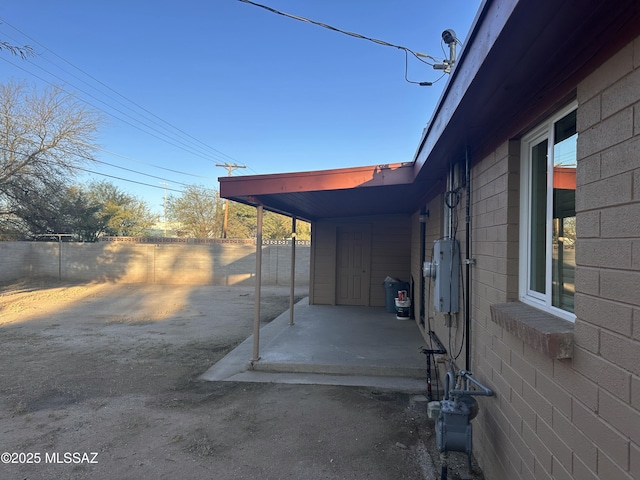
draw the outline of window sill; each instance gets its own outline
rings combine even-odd
[[[573,323],[537,309],[520,302],[511,302],[491,305],[491,320],[524,342],[531,347],[552,359],[563,359],[572,358],[574,339],[574,327]]]

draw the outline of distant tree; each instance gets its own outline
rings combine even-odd
[[[126,193],[107,181],[89,183],[87,186],[76,185],[72,186],[61,185],[41,191],[33,199],[27,191],[23,197],[18,197],[12,214],[0,216],[0,233],[6,238],[31,238],[48,234],[71,234],[73,239],[90,242],[97,241],[102,235],[127,236],[145,236],[148,229],[157,222],[157,215],[153,215],[145,202],[132,195]]]
[[[103,219],[99,214],[103,206],[94,201],[88,193],[85,188],[78,186],[68,187],[67,193],[62,203],[63,209],[62,211],[65,216],[67,224],[69,227],[69,232],[75,235],[76,239],[89,242],[96,242],[106,229],[106,226]]]
[[[215,238],[221,235],[221,215],[218,214],[218,197],[216,191],[199,185],[193,185],[188,187],[180,196],[170,195],[167,199],[167,216],[168,220],[179,224],[178,235],[180,236],[194,238]]]
[[[311,241],[311,224],[305,221],[298,221],[296,228],[297,232],[296,233],[298,240]]]
[[[263,222],[263,238],[268,239],[289,239],[292,235],[292,218],[287,216],[282,215],[271,212],[265,212]],[[296,220],[296,238],[299,240],[310,240],[310,225],[304,221]]]
[[[44,208],[44,204],[57,198],[71,182],[79,166],[91,161],[95,134],[100,123],[100,117],[88,109],[70,94],[57,87],[50,87],[41,92],[22,83],[9,82],[0,86],[0,216],[13,217],[25,214],[32,220],[36,217],[38,208]]]
[[[220,199],[216,191],[202,186],[189,186],[181,196],[170,196],[167,200],[167,217],[169,221],[179,224],[178,236],[196,238],[223,238],[223,221],[226,202]],[[227,238],[252,239],[256,237],[257,229],[257,212],[255,207],[230,200],[228,204],[227,221]],[[265,210],[263,218],[263,239],[290,239],[292,232],[292,218]],[[307,222],[297,221],[297,238],[303,240],[310,238],[310,228]]]
[[[263,216],[263,239],[285,239],[291,237],[292,227],[292,222],[290,218],[272,212],[266,211]]]
[[[255,238],[257,231],[257,213],[255,207],[234,202],[230,202],[229,232],[229,237],[234,238]],[[263,239],[279,240],[286,239],[290,239],[292,234],[292,218],[269,211],[265,211],[263,215]],[[303,221],[297,221],[296,226],[296,234],[298,240],[310,240],[310,227],[308,223]]]
[[[135,196],[125,192],[108,181],[96,181],[89,184],[86,189],[86,194],[92,204],[98,207],[95,217],[102,230],[98,235],[102,234],[110,236],[148,236],[148,231],[158,220],[158,216],[152,213],[147,203]]]
[[[255,238],[256,234],[256,222],[257,214],[255,208],[241,203],[231,201],[229,204],[228,229],[228,238]]]
[[[0,215],[0,231],[5,238],[31,238],[41,235],[57,233],[73,234],[75,240],[94,241],[103,228],[96,215],[101,206],[92,203],[81,188],[75,186],[69,187],[61,185],[57,188],[51,188],[44,192],[40,192],[35,198],[30,198],[29,192],[24,192],[24,198],[17,198],[12,215]]]

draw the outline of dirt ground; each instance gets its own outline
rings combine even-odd
[[[51,280],[0,284],[0,478],[13,480],[190,479],[440,479],[440,468],[431,419],[426,418],[426,405],[410,395],[350,387],[214,382],[201,381],[197,377],[252,333],[254,298],[253,287],[171,286],[136,284],[67,284]],[[264,288],[261,306],[262,322],[268,322],[289,308],[289,288]],[[463,454],[451,461],[448,479],[482,479],[479,470],[467,477]]]

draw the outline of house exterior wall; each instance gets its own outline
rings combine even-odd
[[[472,203],[472,256],[476,263],[472,270],[471,333],[471,370],[478,379],[491,387],[496,395],[488,398],[479,398],[480,413],[474,422],[474,434],[475,454],[488,478],[505,479],[532,478],[553,478],[545,475],[552,472],[552,460],[545,445],[550,443],[535,430],[552,419],[552,403],[548,398],[567,395],[551,376],[542,377],[553,371],[553,362],[491,320],[491,305],[518,301],[519,188],[520,148],[519,141],[505,141],[500,147],[473,166],[471,175]],[[548,434],[550,430],[541,430],[541,434]]]
[[[575,324],[556,319],[572,327],[573,351],[569,358],[560,358],[503,325],[494,309],[499,304],[522,306],[518,301],[520,148],[519,139],[506,139],[496,150],[471,163],[471,257],[476,261],[471,270],[471,370],[476,378],[494,391],[494,397],[478,397],[481,411],[473,422],[474,452],[486,477],[497,480],[530,479],[640,479],[640,250],[640,40],[636,39],[577,85],[578,156],[576,201],[577,221]],[[460,352],[462,312],[448,327],[443,317],[433,311],[433,299],[426,294],[428,327],[432,328],[454,355]],[[443,236],[444,190],[425,206],[429,211],[426,246],[428,260],[434,240]],[[415,277],[420,270],[415,230],[419,227],[418,212],[412,218],[413,237],[412,273]],[[460,225],[458,238],[464,259],[464,225]],[[465,368],[463,354],[456,359],[457,368]],[[458,205],[458,219],[464,219],[464,205]],[[430,280],[424,288],[433,288]]]
[[[327,222],[321,221],[312,224],[312,239],[311,250],[312,264],[310,285],[309,300],[310,304],[331,305],[335,304],[336,274],[336,257],[337,253],[336,236],[336,226],[335,222]]]
[[[575,351],[572,365],[578,374],[590,378],[592,402],[580,402],[578,395],[572,402],[574,425],[589,435],[597,452],[597,472],[600,478],[640,478],[640,337],[640,149],[640,37],[636,39],[578,85],[578,102],[582,107],[578,115],[578,164],[576,201],[578,246],[577,250]]]
[[[362,224],[371,226],[371,250],[369,292],[369,306],[380,307],[385,306],[385,292],[382,281],[388,276],[411,282],[411,217],[407,215],[395,215],[393,216],[370,216],[333,220],[329,219],[315,222],[312,227],[312,267],[310,291],[310,304],[332,305],[336,303],[336,280],[337,230],[340,225]]]
[[[434,198],[425,205],[425,212],[423,220],[425,225],[425,262],[433,261],[433,252],[434,242],[445,235],[444,222],[444,188]],[[416,322],[425,336],[429,329],[433,330],[440,335],[436,318],[444,322],[442,314],[434,312],[433,289],[433,279],[425,278],[424,285],[424,292],[422,296],[417,293],[414,296]],[[420,256],[420,227],[420,212],[416,212],[412,217],[412,253],[411,274],[417,283],[423,274],[423,266]],[[424,296],[425,309],[422,319],[420,315],[422,300]],[[416,286],[416,292],[420,292]]]
[[[416,212],[410,219],[411,229],[411,253],[410,262],[411,276],[415,282],[415,286],[412,301],[413,308],[416,321],[421,328],[424,329],[424,324],[420,317],[421,305],[423,300],[420,294],[420,281],[422,277],[422,264],[420,242],[422,241],[421,236],[420,212]]]

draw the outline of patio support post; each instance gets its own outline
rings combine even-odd
[[[292,218],[292,233],[291,256],[290,295],[290,312],[289,325],[294,325],[294,306],[295,284],[295,264],[296,242],[296,227],[297,223],[295,215]]]
[[[261,291],[261,278],[262,256],[262,239],[263,217],[263,205],[257,205],[257,221],[256,244],[256,266],[255,289],[254,312],[253,346],[253,357],[251,361],[252,364],[260,359],[259,352],[260,315]]]

